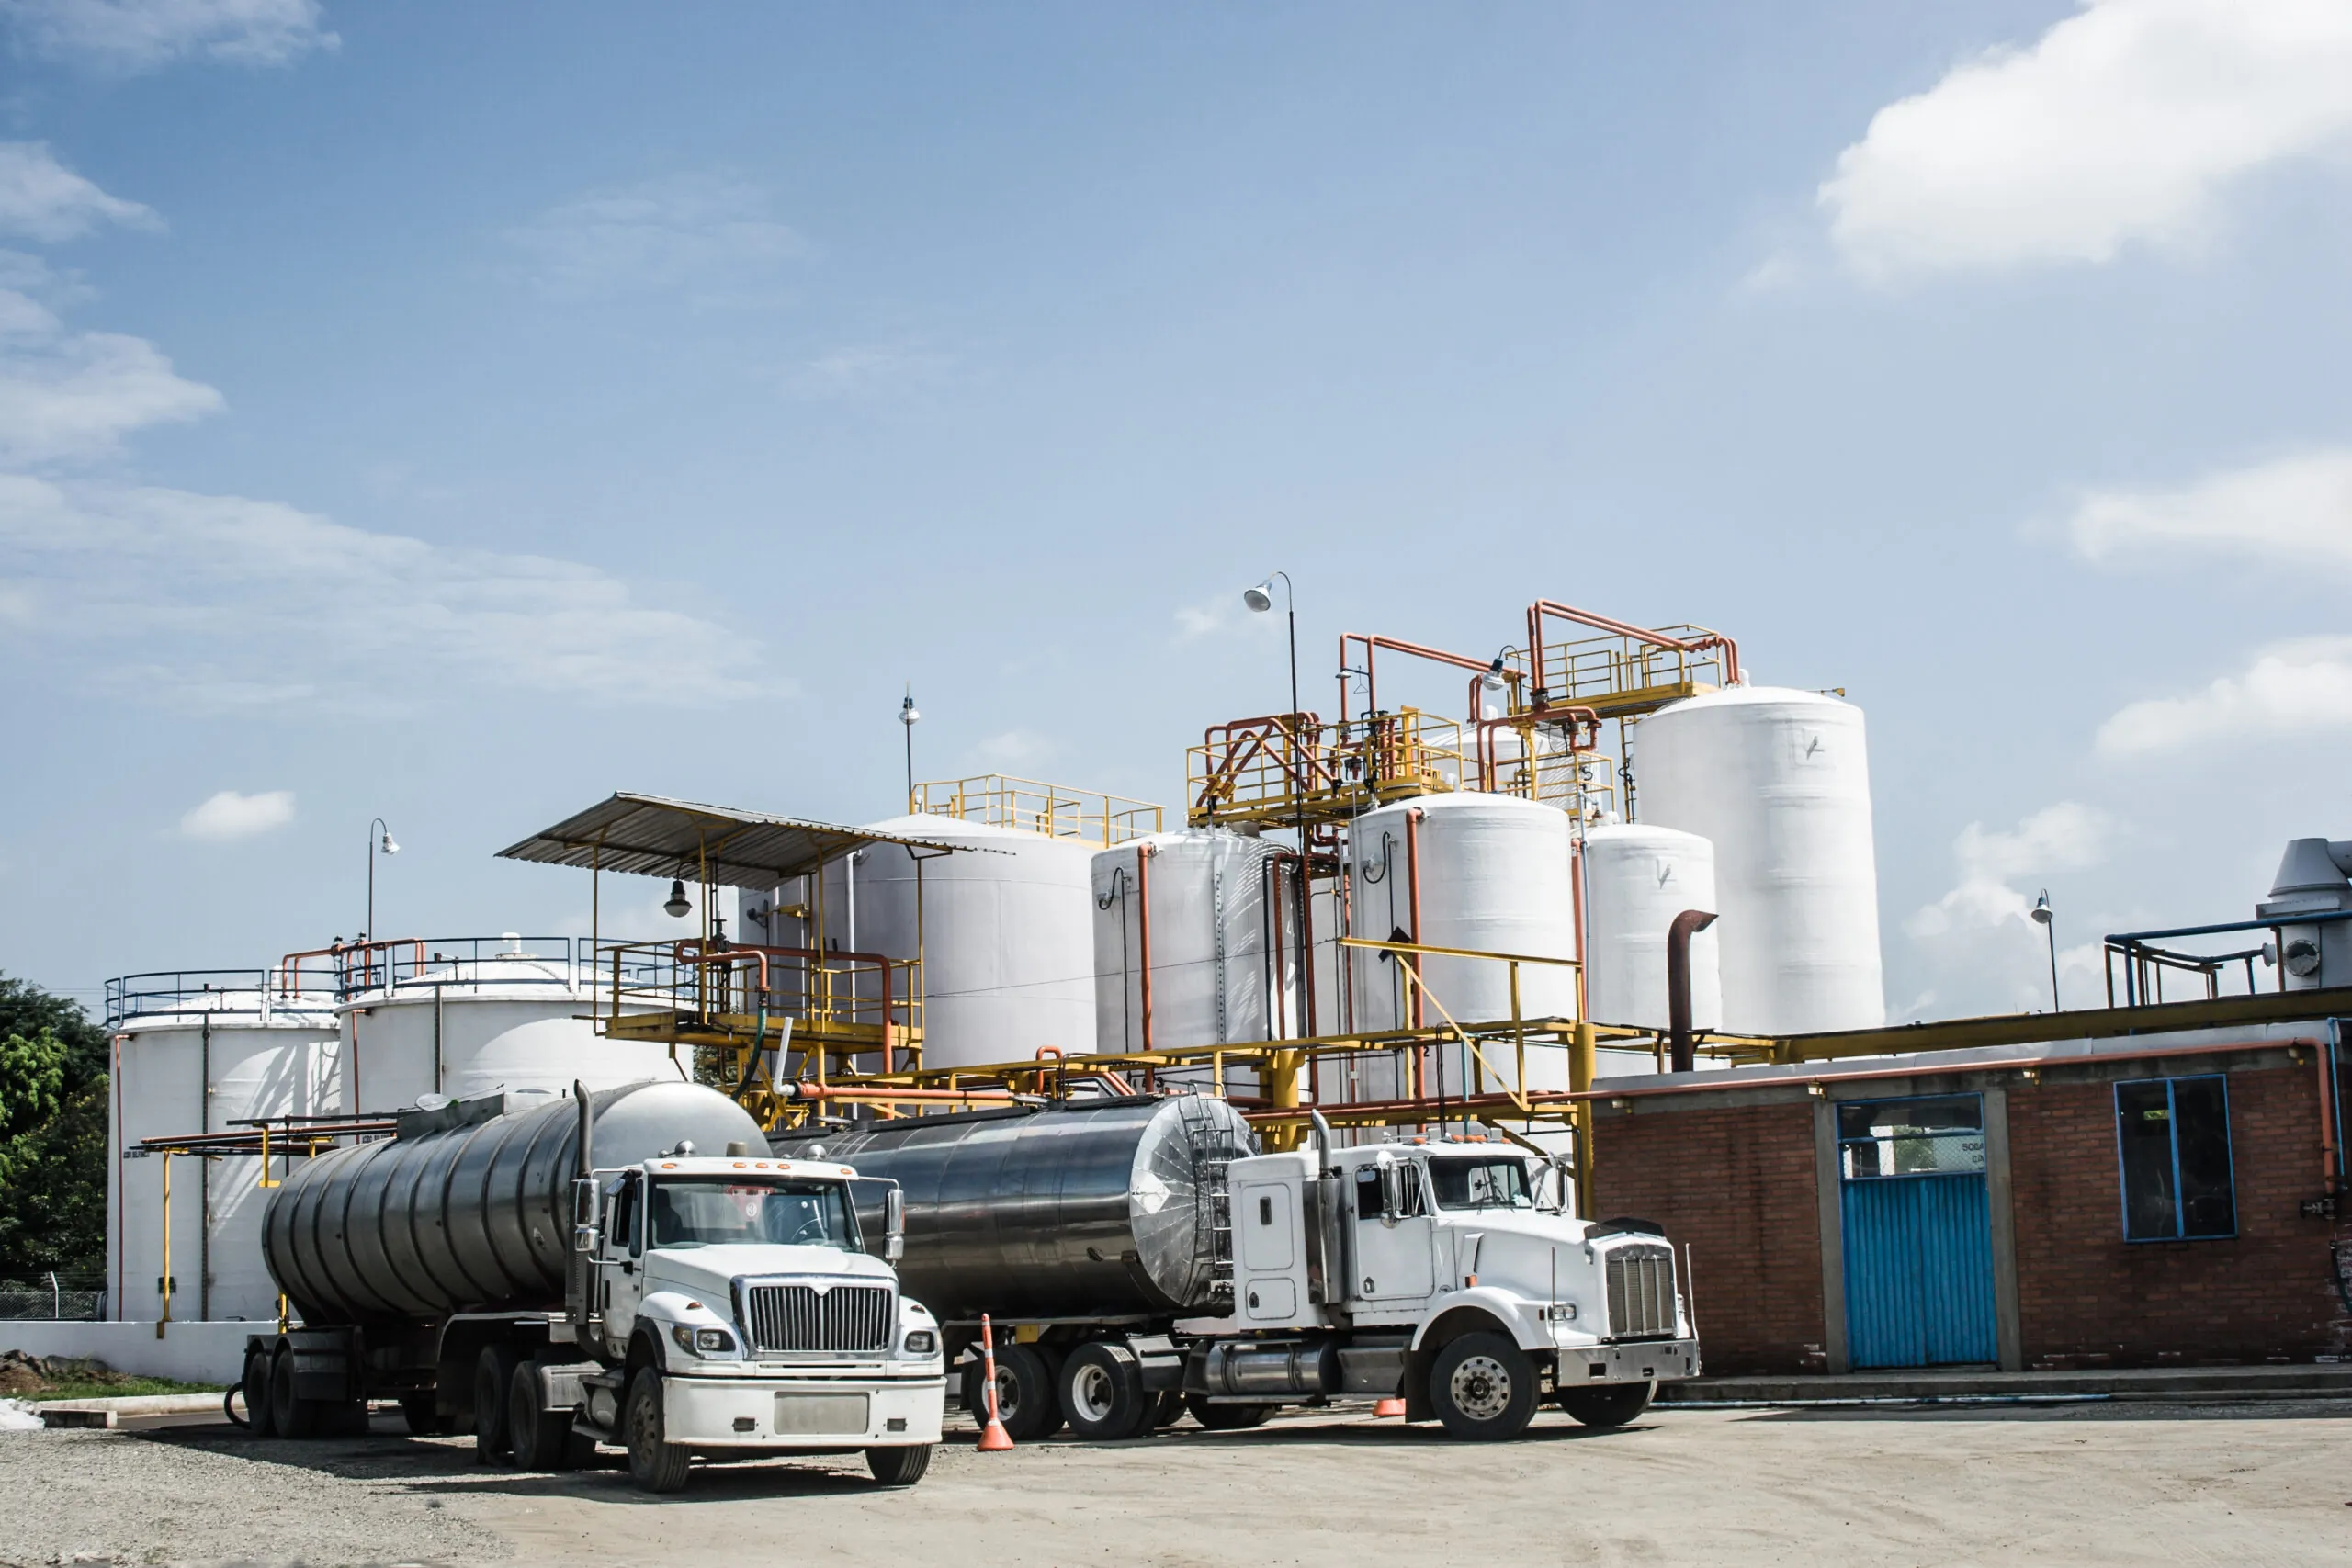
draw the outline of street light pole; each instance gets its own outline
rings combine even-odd
[[[399,848],[382,818],[371,818],[368,831],[367,926],[363,933],[364,940],[374,941],[376,934],[373,909],[375,863],[379,854],[390,855],[399,853]]]
[[[1291,779],[1298,851],[1299,926],[1303,943],[1307,922],[1307,902],[1311,895],[1311,853],[1304,807],[1304,785],[1306,775],[1305,750],[1306,739],[1297,731],[1300,716],[1297,665],[1295,589],[1285,571],[1276,570],[1258,585],[1244,592],[1245,605],[1260,614],[1271,608],[1271,587],[1277,577],[1284,588],[1288,641],[1289,682],[1292,721]],[[1310,1035],[1313,1031],[1306,1021],[1313,1006],[1312,983],[1303,987],[1300,1010],[1301,1024]],[[1306,977],[1307,954],[1302,951],[1297,974]]]
[[[2048,892],[2044,888],[2030,913],[2033,919],[2044,929],[2048,946],[2050,971],[2052,991],[2053,1012],[2062,1010],[2054,937],[2054,910],[2050,902]]]
[[[910,813],[914,811],[914,785],[911,758],[911,739],[913,728],[922,717],[913,702],[909,683],[899,716],[905,733],[907,810]]]

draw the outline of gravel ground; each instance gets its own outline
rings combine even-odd
[[[882,1492],[854,1457],[704,1467],[677,1498],[639,1495],[616,1468],[556,1477],[476,1468],[466,1439],[410,1439],[391,1415],[372,1439],[267,1443],[223,1427],[0,1436],[0,1564],[284,1562],[769,1568],[780,1562],[1011,1568],[1032,1564],[1188,1568],[1282,1562],[1365,1568],[1428,1564],[1722,1563],[1740,1565],[2304,1563],[2352,1563],[2352,1484],[2343,1467],[2352,1402],[2226,1405],[2110,1404],[1826,1410],[1658,1410],[1622,1432],[1592,1432],[1549,1414],[1520,1443],[1474,1447],[1363,1415],[1299,1413],[1250,1433],[1206,1434],[1186,1423],[1155,1438],[1107,1446],[1056,1440],[980,1456],[961,1431],[918,1488]]]

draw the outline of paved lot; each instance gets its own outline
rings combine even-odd
[[[1665,1410],[1622,1432],[1592,1433],[1549,1416],[1520,1444],[1475,1448],[1364,1416],[1290,1416],[1249,1434],[1204,1434],[1185,1424],[1156,1438],[1106,1447],[1053,1441],[991,1457],[952,1446],[912,1492],[878,1492],[854,1460],[763,1463],[704,1469],[684,1495],[656,1504],[633,1492],[616,1470],[552,1478],[477,1469],[467,1443],[395,1435],[305,1444],[259,1442],[223,1427],[183,1426],[149,1431],[0,1435],[0,1562],[685,1563],[699,1568],[809,1562],[993,1568],[1022,1564],[1304,1564],[1801,1563],[1809,1564],[2352,1562],[2352,1404],[2100,1404],[1821,1411]]]

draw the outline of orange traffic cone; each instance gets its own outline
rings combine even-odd
[[[979,1452],[1011,1451],[1014,1445],[1000,1418],[996,1367],[993,1355],[992,1328],[989,1317],[985,1314],[982,1320],[983,1335],[983,1359],[986,1418],[978,1446]]]
[[[1402,1397],[1390,1397],[1377,1400],[1374,1413],[1376,1417],[1404,1416],[1407,1412],[1407,1403]]]

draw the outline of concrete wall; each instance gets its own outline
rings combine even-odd
[[[164,1337],[158,1338],[153,1322],[63,1322],[0,1320],[0,1349],[16,1348],[31,1355],[97,1359],[117,1371],[193,1382],[226,1384],[240,1378],[246,1336],[274,1330],[275,1324],[239,1322],[175,1322],[165,1325]]]

